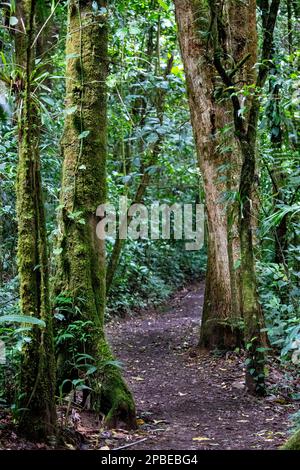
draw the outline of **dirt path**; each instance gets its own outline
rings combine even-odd
[[[58,407],[59,418],[63,425],[67,449],[98,449],[108,450],[120,448],[154,450],[241,449],[276,449],[286,438],[290,414],[296,411],[296,407],[286,395],[292,391],[300,393],[300,383],[288,371],[282,370],[274,362],[269,366],[268,383],[269,396],[263,399],[252,398],[245,392],[243,382],[243,358],[232,352],[223,357],[201,352],[196,348],[199,331],[199,321],[203,299],[204,284],[181,291],[165,306],[120,320],[113,320],[108,326],[108,335],[118,358],[123,362],[125,375],[136,399],[139,429],[131,433],[122,429],[110,430],[104,429],[101,416],[76,406],[69,410],[67,405]],[[54,449],[47,444],[30,442],[17,435],[16,427],[10,412],[4,409],[0,414],[0,449]]]
[[[199,326],[199,318],[203,300],[204,286],[202,284],[179,293],[168,307],[161,308],[138,317],[115,321],[108,327],[108,334],[119,359],[124,363],[125,376],[135,396],[140,424],[140,437],[148,439],[140,444],[135,444],[132,449],[162,450],[197,449],[274,449],[284,441],[287,432],[288,416],[294,409],[290,403],[280,404],[274,395],[265,399],[257,399],[246,394],[243,385],[243,361],[233,354],[222,358],[204,353],[197,352],[196,348]]]

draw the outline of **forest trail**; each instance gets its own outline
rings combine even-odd
[[[130,449],[164,450],[223,449],[275,449],[285,440],[289,423],[288,416],[293,410],[289,403],[281,404],[274,400],[255,398],[246,394],[243,385],[243,362],[234,353],[222,358],[196,350],[199,328],[199,321],[204,292],[204,283],[179,292],[169,304],[152,311],[146,311],[139,316],[111,322],[108,327],[108,335],[118,357],[124,365],[125,376],[135,396],[140,426],[138,433],[130,437],[129,442],[136,442]],[[142,438],[147,440],[137,444]]]

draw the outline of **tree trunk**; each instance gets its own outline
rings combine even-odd
[[[291,436],[288,440],[281,448],[281,450],[300,450],[300,430],[299,430]]]
[[[239,333],[235,327],[236,323],[232,316],[232,293],[228,251],[227,222],[227,216],[225,206],[223,202],[226,186],[220,179],[221,174],[220,166],[231,161],[231,151],[222,153],[222,145],[231,147],[232,137],[226,142],[227,138],[221,135],[221,130],[229,123],[227,110],[228,108],[216,100],[217,87],[216,80],[216,74],[210,60],[211,49],[203,33],[208,30],[210,14],[209,9],[203,0],[175,0],[176,16],[178,26],[180,47],[185,70],[191,118],[198,156],[199,166],[203,177],[205,193],[208,233],[208,260],[204,303],[200,337],[200,346],[211,349],[218,348],[235,348],[239,343]]]
[[[48,270],[48,259],[45,217],[41,183],[39,146],[40,132],[39,110],[33,96],[32,72],[34,65],[34,50],[31,45],[33,40],[36,1],[31,1],[18,2],[18,17],[23,20],[25,27],[24,34],[16,36],[16,63],[23,71],[23,105],[19,127],[19,156],[17,186],[18,244],[18,262],[20,282],[20,304],[22,314],[37,317],[45,322],[46,328],[33,327],[29,334],[31,341],[24,346],[21,361],[21,375],[20,380],[21,396],[19,405],[21,409],[19,421],[20,429],[29,437],[42,439],[56,434],[55,385],[55,366],[51,311],[49,301]]]
[[[135,427],[135,405],[131,394],[115,362],[104,332],[105,292],[105,245],[96,236],[96,210],[98,205],[105,202],[106,192],[107,119],[106,100],[106,80],[108,67],[107,46],[107,13],[103,10],[95,11],[92,1],[80,1],[70,0],[68,8],[68,31],[66,49],[67,64],[66,75],[66,115],[62,146],[64,159],[61,198],[60,233],[60,257],[56,284],[57,307],[61,308],[67,298],[71,307],[66,315],[66,325],[79,325],[80,332],[76,339],[63,341],[59,349],[60,361],[65,367],[61,377],[61,381],[72,376],[73,354],[77,360],[80,354],[87,354],[95,372],[85,376],[87,383],[92,389],[92,403],[106,415],[106,425],[115,427],[120,419],[130,427]],[[102,9],[107,7],[106,1],[98,2]]]
[[[248,355],[246,365],[246,384],[249,391],[260,394],[264,393],[264,356],[265,336],[261,331],[263,324],[262,314],[258,298],[253,247],[253,211],[252,207],[253,185],[255,178],[257,128],[260,108],[260,93],[269,72],[274,30],[279,7],[280,0],[273,0],[262,5],[262,19],[263,37],[258,71],[254,77],[255,90],[246,109],[240,95],[242,90],[240,81],[236,81],[236,73],[243,68],[249,67],[248,60],[256,61],[257,45],[256,16],[256,0],[250,0],[244,4],[244,15],[238,3],[230,1],[221,4],[215,0],[211,0],[210,5],[211,19],[210,42],[213,48],[213,63],[218,74],[224,85],[221,94],[222,98],[230,97],[235,134],[242,154],[243,161],[240,175],[239,196],[239,226],[241,250],[241,278],[242,308],[244,317],[246,346]],[[245,42],[249,41],[248,53],[238,64],[228,53],[224,40],[229,34],[228,25],[231,25],[230,16],[243,18],[237,22],[237,29],[241,28],[241,37]],[[230,7],[229,21],[226,21],[228,6]]]
[[[258,297],[255,268],[254,249],[254,242],[257,223],[257,199],[254,185],[256,173],[256,133],[257,121],[249,124],[247,138],[244,138],[243,132],[236,125],[235,119],[235,130],[237,138],[237,143],[240,148],[242,156],[242,164],[240,170],[239,198],[240,202],[238,223],[239,227],[241,260],[241,307],[244,320],[244,336],[247,350],[246,387],[252,393],[264,394],[264,346],[266,346],[266,337],[260,332],[264,325],[262,313]],[[228,0],[228,20],[227,27],[232,42],[232,55],[235,64],[242,64],[243,60],[247,58],[244,64],[237,70],[233,80],[246,86],[254,84],[256,80],[255,65],[257,61],[256,0],[250,0],[240,5],[233,0]],[[243,116],[244,120],[250,122],[252,109],[252,116],[258,117],[258,102],[250,96],[243,105],[246,111]]]
[[[252,191],[252,184],[255,173],[255,166],[256,138],[251,141],[247,140],[241,143],[243,158],[243,163],[240,182],[240,192],[239,190],[241,204],[239,222],[241,250],[241,281],[242,303],[245,327],[245,338],[247,353],[246,382],[246,386],[250,393],[264,394],[264,346],[266,346],[265,336],[260,332],[264,326],[263,318],[258,296],[253,247],[252,218],[252,203],[251,199]]]

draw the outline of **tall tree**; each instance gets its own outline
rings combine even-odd
[[[239,229],[241,249],[241,279],[242,307],[245,325],[245,339],[248,353],[246,375],[246,385],[251,392],[264,393],[264,353],[262,329],[263,323],[261,308],[258,298],[253,245],[253,187],[255,179],[257,128],[259,116],[261,91],[267,78],[270,66],[274,31],[280,0],[264,1],[259,3],[262,15],[262,27],[263,37],[259,65],[257,73],[252,84],[253,94],[246,107],[243,102],[244,89],[235,76],[238,70],[247,66],[247,61],[252,57],[256,57],[257,52],[256,11],[256,0],[250,0],[245,4],[243,22],[238,22],[238,26],[243,30],[244,39],[250,38],[251,44],[248,54],[240,62],[233,64],[224,43],[224,38],[229,36],[230,15],[228,23],[226,19],[229,5],[231,14],[237,17],[241,14],[240,5],[236,2],[227,1],[222,4],[214,0],[210,4],[211,27],[210,34],[210,42],[213,48],[213,65],[223,83],[225,96],[230,97],[235,134],[242,156],[242,162],[239,186]],[[247,24],[247,32],[244,28]]]
[[[55,385],[55,367],[52,325],[52,318],[49,300],[47,243],[44,207],[41,182],[39,144],[40,138],[40,120],[39,109],[35,92],[38,79],[38,75],[35,69],[35,50],[32,46],[35,32],[36,0],[25,0],[17,3],[17,16],[20,24],[24,25],[24,31],[20,30],[15,39],[16,65],[20,75],[19,102],[22,106],[18,127],[19,135],[19,155],[17,187],[18,243],[18,260],[20,283],[20,304],[22,314],[39,318],[45,322],[45,328],[34,327],[29,334],[31,341],[25,345],[22,352],[21,367],[20,428],[28,435],[41,438],[56,434]]]
[[[292,435],[282,447],[281,449],[284,450],[300,450],[300,430],[297,431],[297,432]]]
[[[222,132],[230,123],[230,117],[228,111],[228,105],[218,101],[217,96],[218,91],[217,86],[216,73],[211,63],[212,49],[204,33],[209,31],[210,13],[209,8],[203,0],[175,0],[176,16],[178,26],[180,47],[186,75],[188,96],[200,170],[203,176],[207,221],[208,266],[207,266],[205,294],[201,328],[200,345],[209,348],[233,348],[239,343],[239,331],[234,327],[237,323],[236,312],[233,307],[232,288],[231,281],[234,275],[230,268],[229,246],[227,216],[224,200],[224,193],[228,188],[221,177],[222,165],[235,165],[233,157],[233,139],[226,132]]]
[[[96,3],[90,0],[71,0],[68,5],[68,29],[66,47],[66,105],[64,134],[62,139],[63,163],[63,174],[61,196],[60,231],[60,254],[56,290],[58,307],[65,305],[66,298],[71,301],[71,312],[67,314],[66,321],[68,325],[81,321],[80,339],[77,337],[75,346],[77,357],[87,357],[94,372],[88,375],[92,392],[93,404],[106,415],[106,424],[114,427],[119,419],[131,426],[135,427],[135,405],[131,394],[114,359],[104,333],[105,293],[105,244],[96,237],[96,210],[98,205],[105,202],[106,196],[107,115],[106,102],[106,80],[108,68],[107,43],[107,5],[105,0]],[[60,343],[59,354],[59,364],[63,365],[61,379],[70,378],[73,361],[72,345],[67,341]]]
[[[234,133],[241,158],[238,198],[239,202],[239,231],[241,255],[241,314],[244,318],[246,347],[248,351],[246,382],[249,391],[264,393],[264,365],[263,340],[261,332],[263,321],[257,291],[253,249],[253,211],[252,206],[255,175],[256,134],[260,108],[259,95],[267,77],[271,55],[274,29],[279,6],[279,0],[261,2],[263,39],[259,70],[257,74],[253,72],[257,54],[256,5],[255,0],[250,0],[243,4],[229,0],[222,3],[214,0],[207,3],[201,0],[182,1],[175,0],[176,12],[178,23],[181,49],[187,77],[188,89],[192,120],[205,185],[209,235],[208,252],[209,260],[213,260],[210,246],[215,240],[215,253],[223,255],[224,262],[220,271],[220,260],[214,259],[212,275],[208,264],[207,288],[216,290],[210,297],[217,303],[212,314],[218,317],[217,324],[230,313],[231,283],[225,280],[224,265],[227,266],[228,249],[224,243],[226,223],[220,216],[220,206],[216,204],[218,187],[217,169],[220,164],[220,150],[217,131],[229,122],[233,122]],[[206,294],[203,319],[206,323],[208,295]],[[216,234],[222,232],[222,239],[216,239]],[[227,115],[229,110],[233,118]],[[216,223],[210,223],[214,218]],[[223,286],[227,286],[226,293]]]

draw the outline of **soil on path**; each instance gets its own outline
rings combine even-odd
[[[169,305],[143,315],[112,322],[108,327],[108,335],[118,358],[124,363],[124,374],[135,397],[140,424],[139,435],[135,435],[136,442],[130,449],[163,450],[223,449],[274,449],[285,441],[290,423],[288,417],[294,411],[294,405],[273,394],[265,398],[256,398],[246,393],[243,382],[244,371],[242,358],[233,353],[222,357],[198,351],[196,347],[199,330],[199,322],[204,292],[204,283],[179,292]],[[269,380],[276,386],[276,382],[284,376],[275,369],[269,376]],[[142,438],[147,439],[139,443]]]

